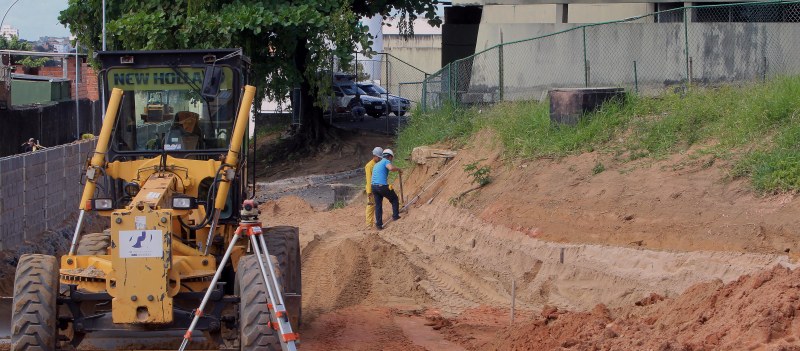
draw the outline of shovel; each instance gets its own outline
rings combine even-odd
[[[403,192],[403,188],[402,173],[398,173],[400,186],[400,189],[401,203],[405,204],[405,202]]]

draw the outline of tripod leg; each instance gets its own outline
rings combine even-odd
[[[280,334],[282,347],[284,351],[296,351],[296,345],[295,341],[297,336],[292,330],[288,317],[276,276],[274,266],[269,258],[269,254],[268,249],[262,236],[263,234],[251,236],[251,241],[255,253],[260,256],[258,258],[264,282],[267,287],[268,293],[272,307],[271,316],[270,318],[272,322],[277,324]],[[265,266],[261,257],[261,251],[267,258],[267,265]],[[257,240],[255,236],[259,237]]]
[[[236,243],[240,237],[240,229],[237,229],[222,259],[218,264],[217,270],[205,294],[199,307],[195,312],[195,314],[189,328],[184,336],[183,341],[179,349],[180,351],[184,351],[190,340],[191,335],[199,320],[214,288],[215,288],[224,267],[229,258]]]
[[[263,251],[268,255],[268,248],[265,240],[262,233],[262,235],[258,236],[258,239]],[[272,277],[275,277],[275,269],[273,264],[271,260],[268,260],[267,263],[269,271]],[[284,305],[282,294],[278,293],[278,304]],[[279,287],[275,278],[273,278],[276,291],[279,291]]]
[[[268,293],[269,301],[274,307],[275,297],[275,293],[280,293],[274,290],[275,285],[271,283],[273,278],[274,280],[274,276],[268,277],[265,267],[264,261],[264,257],[262,257],[262,251],[256,238],[255,235],[251,235],[250,237],[253,250],[257,258],[262,277]],[[268,252],[265,252],[266,260],[271,263]]]

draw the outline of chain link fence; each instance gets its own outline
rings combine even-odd
[[[367,59],[359,57],[347,63],[335,59],[331,61],[330,75],[332,90],[325,104],[329,106],[326,110],[326,116],[331,124],[346,124],[353,121],[352,106],[351,101],[356,94],[354,90],[349,88],[355,85],[359,87],[358,93],[366,109],[367,115],[377,119],[369,122],[382,122],[382,124],[367,128],[392,134],[403,122],[400,117],[409,115],[423,99],[422,86],[429,74],[395,56],[387,53],[379,53]],[[376,110],[374,102],[377,99],[382,101],[381,110]],[[386,121],[377,121],[384,117]]]
[[[449,64],[426,78],[421,84],[414,81],[399,84],[419,89],[422,109],[437,108],[448,101],[458,105],[484,104],[505,101],[543,99],[548,89],[556,87],[622,87],[639,94],[656,94],[668,88],[699,84],[710,85],[724,83],[763,80],[773,76],[800,74],[800,23],[800,1],[772,1],[747,3],[682,7],[617,21],[576,26],[562,31],[524,40],[500,44]]]

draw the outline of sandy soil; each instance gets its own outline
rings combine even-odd
[[[800,277],[794,258],[798,251],[800,204],[794,194],[755,195],[744,181],[727,179],[727,164],[691,150],[662,160],[618,161],[625,156],[597,152],[557,159],[544,159],[509,163],[488,133],[481,133],[452,160],[432,159],[405,174],[405,195],[411,204],[401,220],[388,223],[382,232],[364,226],[364,197],[357,198],[349,207],[327,211],[317,210],[298,196],[287,196],[261,205],[263,224],[300,226],[303,270],[303,305],[302,350],[744,350],[800,350]],[[461,195],[475,186],[463,166],[476,161],[492,169],[492,182],[483,188]],[[323,157],[297,162],[303,173],[336,173],[328,158]],[[373,147],[365,143],[359,151],[342,152],[342,160],[352,161]],[[285,177],[291,166],[275,171],[273,177]],[[601,162],[606,170],[595,175],[592,169]]]
[[[287,197],[264,204],[263,220],[271,225],[286,224],[300,226],[303,249],[304,322],[303,349],[477,350],[626,349],[794,349],[787,346],[800,343],[795,315],[800,305],[794,255],[798,233],[791,230],[798,217],[798,203],[793,195],[760,196],[751,192],[744,182],[727,180],[724,162],[712,162],[690,152],[663,160],[620,163],[611,155],[594,153],[553,160],[546,159],[508,165],[488,134],[481,134],[452,161],[432,160],[405,175],[407,200],[416,198],[403,218],[379,232],[363,228],[363,199],[344,209],[316,212],[298,197]],[[474,186],[462,166],[477,161],[492,168],[493,182],[482,189],[458,196]],[[607,170],[594,176],[592,167],[601,161]],[[516,306],[514,324],[510,324],[512,295]]]

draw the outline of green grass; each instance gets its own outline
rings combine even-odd
[[[754,188],[762,192],[795,191],[800,190],[800,83],[800,77],[787,77],[739,86],[725,86],[713,88],[693,88],[686,92],[671,92],[655,97],[626,96],[622,101],[607,103],[596,112],[585,116],[576,127],[554,126],[550,124],[548,104],[530,101],[501,103],[491,107],[473,108],[459,108],[449,105],[438,110],[425,113],[415,113],[410,123],[398,136],[397,147],[401,159],[405,159],[413,147],[447,141],[457,147],[464,143],[470,135],[483,128],[492,128],[502,143],[509,158],[558,157],[601,149],[615,149],[619,154],[627,153],[629,160],[641,158],[659,158],[671,153],[683,151],[696,144],[704,144],[703,152],[735,160],[732,175],[751,177]]]
[[[395,157],[397,165],[402,168],[409,166],[406,160],[414,147],[433,144],[444,141],[449,141],[456,147],[463,145],[471,135],[479,129],[480,125],[477,110],[457,108],[451,104],[447,104],[440,109],[423,113],[418,110],[413,113],[414,116],[397,136],[395,153],[400,157]]]

